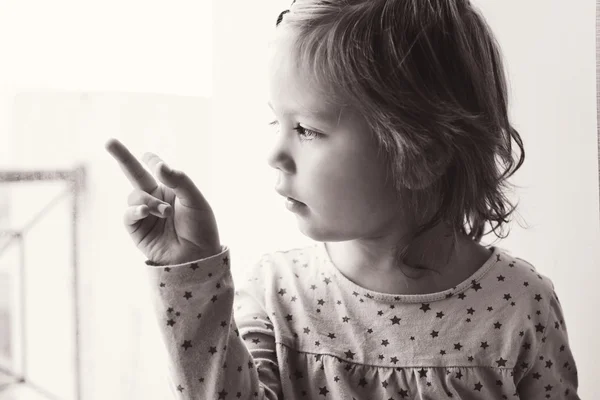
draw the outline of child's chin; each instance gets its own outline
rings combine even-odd
[[[297,220],[299,229],[302,234],[307,237],[315,241],[320,242],[333,242],[340,241],[339,234],[329,229],[325,229],[319,226],[309,219],[304,217],[298,217]]]

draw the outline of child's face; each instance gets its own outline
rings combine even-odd
[[[278,133],[273,136],[273,148],[269,157],[269,164],[278,171],[277,189],[279,193],[296,199],[305,204],[294,209],[301,231],[313,240],[329,242],[378,237],[396,231],[403,225],[400,216],[401,208],[391,184],[384,184],[386,173],[384,162],[377,155],[377,147],[362,116],[348,110],[341,110],[326,103],[291,67],[284,41],[275,45],[269,76],[269,101],[278,124]],[[301,128],[318,132],[316,137],[309,133],[302,134],[293,128]]]

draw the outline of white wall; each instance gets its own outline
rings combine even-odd
[[[81,256],[97,297],[92,306],[96,316],[86,329],[95,347],[88,354],[88,398],[166,398],[160,377],[161,355],[152,326],[150,310],[146,309],[142,277],[135,269],[140,257],[121,230],[120,219],[129,187],[102,148],[103,140],[114,135],[124,140],[138,156],[148,149],[160,153],[174,166],[188,170],[208,196],[217,214],[223,242],[232,247],[232,258],[238,272],[264,252],[307,242],[296,230],[295,221],[272,190],[276,178],[265,162],[270,139],[264,82],[266,42],[279,12],[292,1],[273,0],[258,2],[237,0],[208,2],[106,1],[100,2],[7,0],[0,3],[0,124],[0,166],[65,166],[82,160],[90,166],[92,181],[84,217],[86,252]],[[595,359],[600,355],[600,341],[594,334],[600,327],[593,314],[600,308],[600,295],[593,285],[600,280],[600,244],[596,131],[594,2],[551,0],[473,0],[483,9],[503,48],[510,77],[511,116],[526,145],[527,159],[513,181],[524,188],[517,193],[528,230],[514,223],[509,238],[499,243],[552,278],[563,306],[580,377],[581,398],[593,398],[598,394],[593,381],[600,373]],[[212,94],[212,104],[201,98]],[[116,257],[131,267],[113,262]]]

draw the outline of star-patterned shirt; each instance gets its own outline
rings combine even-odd
[[[489,259],[468,279],[453,288],[438,293],[411,295],[397,295],[374,292],[361,287],[346,278],[333,264],[323,243],[317,242],[309,246],[265,255],[246,272],[248,276],[233,283],[228,248],[213,257],[179,265],[159,266],[147,261],[155,309],[171,362],[169,366],[173,391],[178,399],[337,399],[341,400],[400,399],[577,399],[577,370],[569,345],[563,313],[552,282],[527,262],[498,247],[489,247],[494,251]]]

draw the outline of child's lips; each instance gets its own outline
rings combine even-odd
[[[287,197],[287,200],[295,202],[301,205],[305,205],[305,204],[296,199],[295,199],[291,197]]]
[[[306,204],[302,202],[295,198],[288,195],[288,191],[281,189],[283,188],[276,187],[275,190],[277,193],[286,199],[286,207],[291,210],[299,209],[297,208],[299,207],[306,207]]]
[[[275,191],[280,195],[285,198],[289,200],[292,200],[300,204],[305,204],[291,196],[289,196],[285,190],[279,188],[275,188]]]

